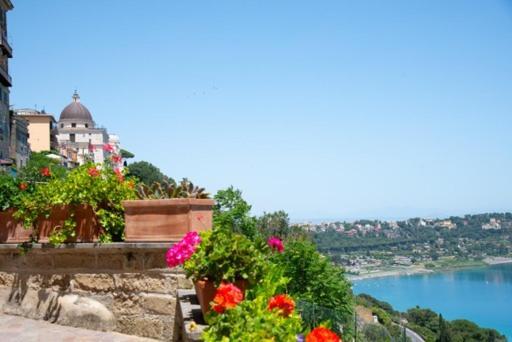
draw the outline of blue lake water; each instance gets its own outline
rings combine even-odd
[[[451,320],[462,318],[474,321],[481,326],[496,329],[506,336],[512,342],[512,263],[474,269],[468,269],[429,274],[380,278],[355,281],[353,289],[356,294],[366,293],[380,300],[388,302],[396,309],[404,311],[417,305],[431,309],[442,314],[444,318]]]

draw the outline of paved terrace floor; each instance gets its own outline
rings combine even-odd
[[[70,327],[54,324],[44,321],[33,320],[21,317],[0,314],[0,341],[5,342],[19,341],[24,342],[30,342],[34,341],[43,342],[49,341],[56,342],[118,342],[150,342],[155,340],[143,338],[111,332],[102,332],[78,328]]]

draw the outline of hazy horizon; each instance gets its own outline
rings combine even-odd
[[[58,116],[76,88],[97,122],[120,136],[123,147],[137,155],[135,160],[148,160],[173,178],[187,177],[212,192],[231,185],[241,189],[256,214],[283,209],[294,219],[336,217],[340,218],[444,216],[512,210],[512,135],[509,130],[512,125],[512,5],[508,0],[419,2],[271,1],[248,2],[232,1],[200,2],[151,1],[141,6],[139,1],[53,1],[14,1],[14,10],[8,13],[9,37],[14,56],[9,65],[13,80],[10,103],[16,108],[36,106]]]

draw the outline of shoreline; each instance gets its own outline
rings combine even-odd
[[[369,271],[361,274],[352,274],[346,273],[347,279],[352,282],[357,281],[370,279],[390,277],[405,276],[420,274],[438,273],[447,271],[458,270],[467,268],[488,267],[495,265],[499,265],[512,263],[512,257],[488,257],[483,259],[481,263],[475,262],[475,264],[469,264],[451,265],[443,267],[437,267],[433,269],[429,269],[419,265],[407,267],[398,267],[395,269]]]

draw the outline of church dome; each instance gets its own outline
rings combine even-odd
[[[80,103],[80,98],[76,90],[72,97],[73,98],[73,102],[66,106],[61,113],[60,117],[60,121],[63,120],[70,120],[93,122],[92,116],[88,109],[84,105]]]

